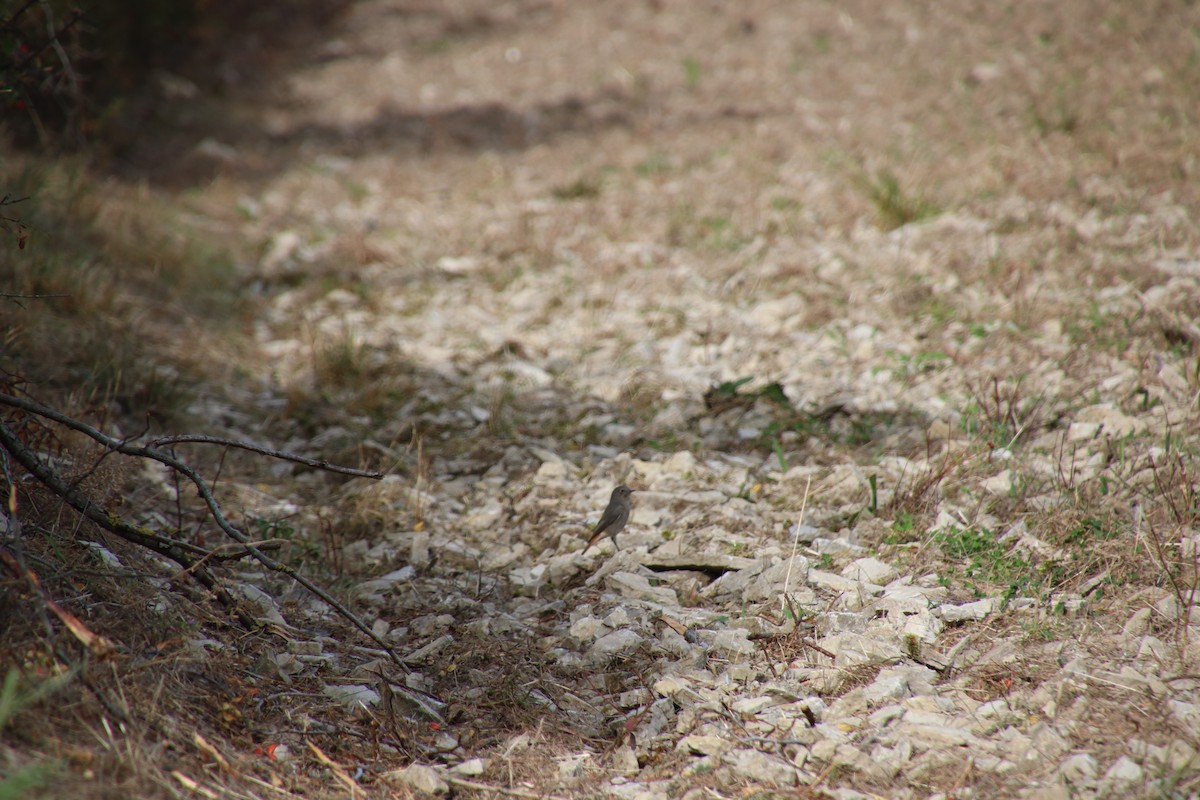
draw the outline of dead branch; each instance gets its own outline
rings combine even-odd
[[[32,475],[81,514],[115,535],[174,561],[214,595],[223,606],[236,615],[243,626],[252,629],[257,627],[257,621],[246,613],[215,576],[191,556],[195,554],[190,547],[181,547],[175,542],[128,523],[115,514],[110,514],[68,483],[21,443],[15,432],[4,423],[0,421],[0,444]]]
[[[155,448],[182,443],[196,443],[215,444],[242,449],[279,459],[295,462],[326,471],[374,479],[382,479],[383,473],[376,471],[364,470],[333,464],[326,461],[265,447],[251,442],[197,434],[184,434],[172,436],[162,437],[147,442],[149,447]]]
[[[87,436],[113,452],[156,461],[169,467],[192,482],[214,521],[225,534],[240,544],[246,553],[268,569],[286,575],[317,597],[383,649],[397,666],[407,671],[402,658],[360,618],[323,588],[298,572],[295,568],[276,560],[265,553],[246,535],[227,520],[207,483],[197,471],[171,453],[151,446],[134,445],[112,437],[85,423],[31,400],[0,393],[0,405],[7,405],[56,422]],[[242,611],[222,583],[185,549],[140,527],[127,523],[118,516],[105,510],[65,481],[21,442],[15,432],[0,421],[0,444],[35,477],[83,515],[122,538],[161,554],[178,563],[218,597],[227,608],[238,609],[239,620],[250,630],[258,624]],[[406,688],[405,695],[427,715],[440,720],[440,700]]]

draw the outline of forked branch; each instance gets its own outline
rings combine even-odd
[[[0,393],[0,403],[57,422],[92,439],[110,451],[159,462],[173,469],[193,483],[217,526],[249,555],[265,567],[288,576],[320,599],[380,647],[398,667],[407,671],[402,658],[365,622],[323,588],[290,566],[271,557],[226,518],[206,481],[190,466],[170,452],[155,446],[136,445],[114,438],[87,424],[58,411],[27,399]],[[65,480],[23,443],[12,428],[0,421],[0,444],[31,474],[83,515],[120,537],[172,559],[216,595],[223,605],[236,610],[238,606],[222,583],[204,564],[207,555],[198,558],[194,547],[160,536],[125,521],[102,508]],[[161,438],[157,443],[207,442],[236,447],[324,469],[366,477],[381,478],[383,474],[331,465],[312,459],[243,442],[212,437],[187,436]],[[406,692],[407,697],[426,714],[439,719],[438,700],[418,692]],[[256,622],[242,611],[238,611],[239,620],[247,627],[255,627]]]

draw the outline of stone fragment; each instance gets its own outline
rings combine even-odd
[[[983,490],[994,496],[1001,497],[1008,496],[1012,491],[1014,484],[1014,477],[1011,469],[1005,469],[999,473],[982,481],[980,485]]]
[[[867,703],[874,705],[882,701],[900,699],[909,694],[907,679],[902,675],[890,670],[881,671],[872,683],[864,688],[863,696]]]
[[[349,709],[367,708],[377,705],[381,699],[379,694],[373,689],[365,685],[351,684],[353,685],[325,685],[322,690],[325,695],[341,703]]]
[[[804,544],[810,544],[816,539],[829,532],[819,527],[806,524],[794,524],[789,529],[787,535],[789,539],[795,539]]]
[[[321,655],[323,648],[321,641],[307,640],[290,640],[287,645],[287,649],[289,653],[297,655]]]
[[[306,667],[305,663],[290,653],[277,653],[269,656],[269,659],[275,666],[281,676],[285,678],[291,677],[297,675],[303,671]]]
[[[1123,633],[1128,640],[1145,634],[1148,629],[1153,611],[1149,608],[1141,608],[1129,617],[1123,628]]]
[[[681,660],[693,655],[700,658],[704,656],[704,647],[695,647],[685,638],[670,628],[664,626],[659,635],[658,642],[664,653],[669,654],[675,658]],[[695,639],[695,634],[689,630],[690,637]]]
[[[256,607],[262,616],[262,621],[273,623],[286,631],[290,627],[280,612],[278,604],[273,596],[256,586],[242,582],[232,582],[232,588],[244,598]]]
[[[481,568],[487,572],[497,572],[507,568],[514,563],[529,561],[529,546],[523,543],[518,543],[511,547],[497,547],[485,553],[481,560]]]
[[[798,783],[797,769],[785,760],[754,749],[743,748],[726,753],[723,760],[732,767],[733,772],[745,780],[760,784],[764,783],[776,788],[794,786]]]
[[[573,549],[571,551],[550,556],[547,562],[547,578],[550,585],[560,586],[577,575],[580,569],[578,553]]]
[[[423,637],[430,636],[448,629],[455,625],[456,621],[452,615],[446,614],[429,614],[411,619],[408,626],[416,636]]]
[[[691,686],[690,682],[683,678],[678,676],[667,676],[658,680],[653,687],[654,691],[661,696],[668,697],[674,697],[691,690]]]
[[[1019,644],[1010,639],[1000,639],[987,652],[978,659],[975,666],[993,665],[991,664],[1001,665],[1010,664],[1016,661],[1021,657],[1022,651]]]
[[[873,557],[856,559],[841,571],[842,576],[858,581],[871,584],[884,585],[895,579],[899,573],[895,568]]]
[[[638,774],[640,767],[636,752],[628,744],[624,744],[616,749],[612,755],[612,768],[619,774],[628,776]]]
[[[884,663],[901,660],[903,654],[899,645],[890,641],[883,641],[859,634],[847,632],[824,637],[818,643],[822,648],[835,654],[835,666],[840,667],[852,666],[857,664]]]
[[[891,747],[879,745],[874,748],[870,755],[872,769],[885,779],[894,779],[903,769],[913,756],[913,748],[911,743],[907,741],[900,741]]]
[[[1143,768],[1127,756],[1120,756],[1105,773],[1103,782],[1117,786],[1127,785],[1141,782],[1144,774]]]
[[[409,535],[409,554],[408,565],[417,570],[426,570],[432,562],[430,550],[430,534],[426,531],[414,531]]]
[[[420,764],[413,764],[406,768],[388,773],[389,777],[393,777],[407,785],[419,794],[432,795],[444,795],[449,793],[450,786],[434,768]]]
[[[1069,784],[1077,784],[1094,779],[1098,773],[1099,766],[1095,758],[1090,753],[1076,753],[1063,760],[1059,765],[1059,773]]]
[[[981,704],[975,711],[976,716],[982,719],[989,719],[995,717],[1003,718],[1014,713],[1010,703],[1007,698],[999,698]]]
[[[610,700],[616,708],[624,709],[628,709],[642,706],[648,697],[643,689],[639,688],[634,688],[618,694]]]
[[[865,633],[868,627],[869,620],[867,616],[860,612],[842,611],[831,611],[818,616],[818,624],[823,632],[830,634],[844,632]]]
[[[677,743],[676,749],[681,749],[697,755],[720,755],[732,749],[733,743],[726,739],[713,735],[692,734],[684,737]]]
[[[530,567],[524,566],[511,570],[509,574],[509,579],[515,591],[524,596],[538,596],[541,590],[548,585],[547,565],[543,563]]]
[[[896,704],[891,704],[880,708],[868,717],[868,722],[873,728],[880,729],[885,727],[894,720],[902,718],[905,714],[906,710],[902,705]]]
[[[743,598],[747,603],[781,596],[786,583],[790,594],[804,587],[805,580],[809,567],[808,559],[803,556],[796,556],[790,559],[783,559],[764,569],[750,581],[743,592]]]
[[[1044,764],[1046,760],[1055,760],[1064,756],[1069,749],[1069,744],[1061,733],[1047,723],[1041,722],[1034,725],[1026,731],[1029,741],[1029,747],[1022,756],[1023,760],[1027,763],[1039,762]]]
[[[1095,424],[1099,426],[1100,431],[1105,437],[1118,438],[1123,438],[1144,430],[1146,426],[1144,421],[1125,414],[1110,403],[1104,403],[1081,409],[1076,413],[1074,424]]]
[[[626,627],[634,624],[634,620],[628,609],[622,605],[618,605],[609,612],[604,618],[604,624],[613,629],[622,627]]]
[[[575,621],[570,628],[568,634],[574,641],[582,643],[590,642],[605,633],[608,629],[604,622],[593,616],[585,616]]]
[[[748,639],[749,632],[739,628],[726,628],[711,634],[710,645],[713,650],[726,655],[749,655],[755,653],[758,649],[756,645]]]
[[[1200,704],[1190,703],[1182,701],[1172,700],[1167,700],[1167,707],[1178,720],[1190,730],[1196,730],[1200,729]]]
[[[816,537],[809,546],[819,554],[836,558],[843,557],[855,557],[867,552],[866,548],[850,542],[844,538],[834,538]]]
[[[767,696],[759,696],[740,699],[733,702],[731,706],[736,713],[747,716],[752,716],[757,714],[766,708],[777,705],[775,698]]]
[[[472,508],[470,513],[462,517],[463,524],[472,529],[478,531],[488,530],[497,526],[503,518],[504,508],[497,499],[489,498],[480,503]]]
[[[753,564],[737,571],[724,573],[701,591],[702,596],[710,598],[718,598],[733,597],[740,600],[746,588],[754,578],[760,574],[765,567],[764,561],[756,559]]]
[[[828,762],[832,760],[836,754],[839,743],[835,738],[821,738],[810,747],[810,753],[812,758],[818,761],[824,762]]]
[[[436,751],[440,753],[449,753],[457,749],[459,745],[459,739],[455,736],[446,732],[442,732],[436,736],[433,744]]]
[[[662,463],[662,468],[664,472],[670,473],[679,476],[684,477],[689,473],[695,472],[697,468],[697,464],[695,456],[689,450],[681,450],[674,453]]]
[[[599,664],[607,661],[615,656],[632,651],[642,643],[643,637],[631,629],[623,628],[604,635],[597,639],[588,650],[588,657],[591,662]]]
[[[607,575],[606,584],[609,589],[624,596],[641,600],[647,600],[673,608],[679,606],[678,598],[674,589],[666,586],[655,586],[644,576],[629,572],[621,571]]]
[[[1047,781],[1034,786],[1029,792],[1022,795],[1023,800],[1075,800],[1075,796],[1067,786],[1058,781]]]
[[[834,763],[850,771],[859,773],[879,779],[887,775],[890,771],[886,765],[880,765],[858,746],[848,743],[842,743],[837,746],[833,759]],[[901,745],[897,747],[902,755],[905,751],[905,747]]]
[[[658,737],[674,725],[676,717],[675,706],[671,698],[659,698],[652,703],[648,713],[637,727],[636,732],[639,741],[647,741]],[[641,713],[640,709],[629,716],[631,718]]]
[[[470,778],[482,775],[485,771],[488,765],[488,761],[477,757],[468,759],[450,768],[450,772]]]
[[[926,749],[953,747],[978,746],[980,739],[969,731],[951,724],[919,723],[911,721],[914,712],[910,712],[896,728],[896,736],[911,741],[915,747]],[[947,717],[946,722],[950,721]]]
[[[980,600],[960,605],[942,605],[938,607],[937,612],[946,623],[953,623],[968,621],[978,621],[984,619],[994,611],[996,603],[992,598],[985,598]]]
[[[538,484],[556,484],[569,474],[566,464],[560,459],[556,460],[546,461],[541,464],[534,475],[533,481]]]
[[[559,780],[565,783],[572,783],[585,775],[587,763],[591,760],[591,753],[581,752],[583,753],[572,753],[556,757]]]
[[[807,582],[811,585],[838,593],[860,593],[866,595],[878,595],[884,591],[884,587],[844,577],[833,573],[809,569],[807,576]]]
[[[1094,439],[1099,434],[1101,427],[1100,423],[1078,422],[1073,422],[1068,426],[1067,437],[1067,441],[1072,443]]]

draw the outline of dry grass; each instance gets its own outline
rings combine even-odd
[[[230,351],[229,338],[238,331],[240,301],[233,292],[233,252],[216,247],[208,233],[188,228],[182,209],[168,209],[144,191],[90,177],[82,166],[68,161],[52,163],[15,155],[6,158],[0,178],[13,194],[31,196],[20,208],[21,220],[31,230],[25,249],[6,247],[0,253],[0,269],[6,293],[0,313],[5,325],[5,382],[37,385],[40,391],[71,397],[69,405],[148,414],[157,422],[180,422],[195,386],[223,374],[222,356]],[[205,349],[194,348],[194,337],[202,335]]]
[[[229,129],[203,131],[234,143],[244,174],[188,151],[177,171],[134,186],[96,176],[80,164],[3,155],[3,192],[35,199],[8,209],[33,229],[25,251],[0,243],[0,300],[4,382],[124,432],[187,424],[196,398],[216,399],[259,421],[264,438],[320,440],[326,458],[390,470],[400,478],[371,486],[277,481],[261,493],[302,500],[299,516],[261,510],[265,498],[230,492],[272,537],[288,527],[287,557],[345,593],[370,576],[343,559],[347,544],[425,525],[436,462],[474,476],[528,437],[579,449],[603,437],[503,370],[509,361],[556,359],[554,392],[606,397],[602,409],[637,427],[629,449],[724,448],[775,458],[777,464],[871,465],[896,454],[925,462],[888,480],[889,500],[831,516],[848,525],[877,513],[879,555],[914,573],[942,575],[954,599],[1035,597],[1042,611],[999,613],[994,635],[1020,634],[1028,648],[1016,662],[967,674],[967,692],[980,702],[1004,697],[1016,681],[1035,688],[1060,667],[1042,645],[1084,639],[1169,594],[1178,610],[1152,628],[1182,655],[1200,581],[1196,297],[1180,287],[1150,312],[1145,297],[1163,281],[1156,263],[1194,260],[1197,247],[1200,21],[1188,3],[1091,2],[1086,10],[977,2],[951,8],[858,2],[795,8],[765,1],[742,5],[469,3],[411,14],[397,36],[386,4],[363,3],[326,38],[385,53],[403,44],[404,70],[325,53],[305,72],[272,76],[292,95],[260,116],[232,100]],[[340,763],[370,765],[360,780],[373,793],[387,792],[374,765],[430,758],[441,732],[402,713],[350,713],[323,696],[315,676],[283,677],[273,665],[282,635],[245,635],[163,565],[75,521],[54,499],[21,486],[26,555],[50,596],[122,646],[109,660],[69,673],[84,651],[40,614],[27,584],[6,574],[0,592],[0,661],[20,670],[22,697],[64,674],[65,686],[1,722],[0,769],[33,765],[56,797],[180,797],[189,778],[226,797],[270,794],[258,781],[316,798],[346,793],[303,747],[310,738]],[[589,749],[601,762],[637,711],[595,701],[642,687],[653,660],[644,652],[586,675],[561,669],[534,642],[488,630],[481,604],[513,594],[499,576],[454,584],[429,579],[373,613],[397,628],[436,611],[432,598],[457,598],[459,623],[475,622],[420,670],[429,691],[452,698],[452,727],[464,750],[492,757],[482,782],[581,797],[603,790],[603,767],[568,787],[557,785],[557,757]],[[764,300],[803,297],[796,329],[843,337],[858,324],[913,331],[889,362],[860,360],[847,342],[830,382],[879,369],[944,402],[947,416],[933,421],[900,405],[818,411],[827,397],[737,397],[706,441],[678,425],[654,425],[663,395],[685,386],[652,362],[656,339],[690,329],[715,360]],[[471,352],[458,377],[428,373],[374,316],[398,308],[415,317],[444,291],[496,306],[542,289],[544,274],[562,279],[539,324],[576,314],[629,378],[600,391],[564,341],[486,342],[468,312],[443,345]],[[24,435],[70,462],[95,496],[154,525],[212,535],[143,472],[30,426]],[[1194,741],[1161,706],[1089,683],[1057,703],[1077,709],[1075,746],[1111,760],[1129,738]],[[1132,371],[1141,390],[1113,399],[1118,410],[1149,420],[1156,403],[1186,411],[1157,429],[1110,441],[1102,465],[1074,459],[1065,430],[1078,410],[1107,399],[1106,380]],[[264,360],[241,335],[262,310],[243,288],[311,310],[269,324],[294,329],[298,351]],[[912,781],[926,791],[1014,792],[956,760]],[[280,275],[242,275],[237,265],[257,263],[280,232],[299,229],[306,256]],[[539,507],[504,517],[531,543],[549,542],[556,515]],[[263,481],[261,464],[202,455],[231,484]],[[721,310],[674,307],[699,277],[717,288]],[[452,416],[474,406],[489,411],[488,435],[464,439]],[[646,777],[681,775],[681,756],[654,752]],[[827,773],[822,784],[888,793],[864,778]],[[354,635],[331,629],[325,648],[350,662]],[[759,441],[735,437],[747,413],[769,420]],[[250,398],[265,386],[281,389],[286,405],[263,410]],[[773,385],[751,352],[733,375]],[[791,639],[766,647],[782,661],[813,654]],[[640,326],[609,326],[621,304],[636,304]],[[1011,466],[1010,490],[982,493],[979,484]],[[679,787],[746,792],[699,774]],[[960,525],[930,531],[942,506],[961,511]],[[849,674],[837,694],[872,681],[877,666]],[[1002,538],[1019,523],[1047,549]],[[255,749],[283,742],[292,758],[272,762]],[[1067,333],[1069,351],[1042,349],[1057,326]],[[467,274],[441,271],[444,258],[470,260]],[[189,650],[193,640],[217,642],[219,658]],[[101,561],[88,543],[105,543],[122,566]],[[227,769],[195,741],[196,731],[226,757]],[[356,315],[323,305],[334,288]],[[1194,778],[1178,775],[1177,792],[1195,791]],[[153,188],[191,182],[191,194]]]

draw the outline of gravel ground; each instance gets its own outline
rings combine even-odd
[[[840,3],[518,2],[354,3],[312,56],[254,106],[191,152],[188,168],[212,175],[184,200],[209,229],[256,244],[242,279],[263,300],[249,359],[193,408],[225,435],[263,436],[297,452],[388,470],[383,482],[342,482],[292,467],[226,484],[250,519],[312,537],[376,632],[407,656],[406,686],[444,700],[434,725],[371,677],[377,652],[313,633],[329,614],[268,576],[244,575],[301,634],[269,660],[280,675],[320,688],[323,714],[373,734],[370,756],[342,742],[338,759],[366,765],[369,796],[403,785],[417,793],[581,797],[1190,797],[1200,790],[1200,621],[1190,616],[1199,585],[1200,370],[1199,13],[1186,4]],[[634,514],[617,543],[581,550],[616,484],[634,487]],[[270,733],[300,758],[305,736]]]

